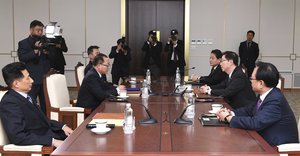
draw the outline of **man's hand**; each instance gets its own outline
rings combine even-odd
[[[223,108],[218,112],[216,114],[220,121],[225,121],[225,117],[229,117],[227,116],[232,114],[230,114],[230,110],[226,108]]]
[[[60,140],[53,139],[52,146],[57,147],[59,147],[63,142],[64,141]]]
[[[196,82],[194,81],[197,81],[198,77],[198,76],[194,74],[193,73],[191,77],[192,81]]]
[[[73,133],[73,130],[67,126],[64,126],[63,129],[62,129],[67,136],[70,136],[71,133]]]
[[[206,94],[209,87],[206,85],[204,85],[200,87],[200,93],[205,94]]]
[[[126,90],[126,86],[124,85],[119,85],[117,88],[120,90]]]

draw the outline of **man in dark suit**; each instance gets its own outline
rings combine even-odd
[[[271,145],[278,145],[288,143],[298,143],[298,133],[296,120],[294,114],[282,92],[276,87],[279,79],[279,72],[273,64],[261,62],[258,62],[253,72],[251,77],[252,87],[255,92],[259,94],[259,97],[256,102],[254,102],[250,105],[231,111],[228,109],[221,109],[217,114],[220,120],[230,122],[230,127],[237,128],[241,128],[251,130],[255,130]]]
[[[44,46],[43,48],[43,43],[41,42],[41,38],[43,33],[43,29],[44,25],[39,21],[35,20],[31,22],[30,27],[30,36],[27,38],[19,42],[18,47],[18,57],[20,61],[26,64],[27,69],[34,81],[32,88],[29,94],[32,98],[36,100],[38,95],[41,109],[44,113],[46,112],[45,101],[43,89],[43,75],[47,73],[50,69],[50,65],[48,57],[49,52],[48,51]]]
[[[108,97],[115,96],[117,96],[120,90],[122,90],[126,89],[125,86],[121,85],[117,87],[114,86],[103,79],[102,75],[107,73],[110,65],[109,63],[109,59],[106,55],[101,53],[96,56],[93,61],[93,68],[86,74],[84,78],[78,94],[77,103],[76,105],[80,107],[88,108],[92,108],[93,110],[99,106],[104,99]]]
[[[166,45],[164,50],[169,53],[168,54],[167,58],[168,74],[170,76],[174,76],[176,72],[177,67],[179,67],[181,76],[184,76],[184,68],[186,64],[185,60],[184,47],[184,43],[183,41],[178,39],[178,31],[174,29],[172,30],[171,31],[171,36],[169,39],[169,40]]]
[[[57,147],[63,143],[62,139],[63,140],[73,132],[70,128],[62,123],[53,120],[49,120],[42,111],[41,111],[36,103],[35,99],[31,99],[28,93],[31,89],[33,81],[29,75],[29,73],[26,69],[26,65],[20,62],[16,62],[6,65],[2,70],[3,78],[8,86],[9,90],[3,97],[0,103],[0,114],[3,125],[6,133],[10,142],[17,145],[42,145],[53,146]]]
[[[64,74],[66,62],[64,57],[63,52],[67,52],[68,50],[65,40],[62,36],[57,36],[53,39],[53,42],[55,45],[49,47],[49,56],[51,68],[52,68],[59,72],[57,73]]]
[[[90,59],[89,63],[87,64],[84,70],[84,75],[86,75],[89,70],[93,68],[93,67],[92,63],[96,55],[98,55],[100,53],[99,46],[93,45],[89,47],[87,51],[89,59]],[[106,82],[107,78],[106,80],[106,74],[105,74],[103,75],[102,76],[102,77]]]
[[[121,77],[124,82],[129,75],[129,63],[131,60],[131,51],[127,44],[126,45],[126,41],[125,37],[123,37],[117,40],[117,46],[113,46],[109,55],[109,58],[114,58],[114,62],[113,63],[111,72],[112,76],[112,83],[116,85],[120,84],[119,83],[119,80]]]
[[[238,64],[238,55],[233,52],[227,51],[223,53],[222,59],[220,64],[223,71],[227,73],[229,75],[228,76],[225,80],[220,83],[216,85],[209,86],[205,85],[200,88],[200,92],[202,93],[206,93],[212,95],[223,96],[228,101],[232,108],[236,109],[245,106],[252,104],[256,100],[255,93],[252,91],[250,81],[242,70],[242,68],[237,66]]]
[[[220,83],[227,78],[228,75],[224,72],[223,73],[222,69],[220,65],[220,62],[222,57],[222,53],[220,50],[216,49],[214,50],[212,50],[210,56],[210,64],[212,67],[210,74],[208,76],[204,76],[198,77],[198,76],[193,74],[192,77],[192,81],[196,81],[200,83],[201,84],[205,84],[209,86],[211,85],[215,85]]]
[[[154,77],[154,79],[158,79],[160,77],[161,65],[161,60],[162,44],[161,42],[157,40],[156,32],[155,30],[151,30],[148,34],[147,41],[145,41],[143,47],[142,46],[142,51],[146,53],[145,54],[143,62],[143,67],[146,74],[147,69],[151,69],[150,70]]]
[[[247,40],[243,42],[241,42],[239,48],[240,66],[241,66],[247,70],[247,76],[250,77],[252,73],[255,66],[255,62],[257,59],[259,55],[259,48],[257,43],[253,41],[254,35],[255,37],[255,32],[251,30],[250,29],[247,33]]]

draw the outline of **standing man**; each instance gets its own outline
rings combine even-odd
[[[127,38],[123,37],[117,40],[117,46],[113,46],[109,55],[109,58],[114,58],[114,62],[113,63],[111,72],[112,76],[112,83],[116,85],[118,85],[120,77],[121,79],[122,77],[123,83],[129,75],[129,63],[131,60],[131,51],[127,44],[126,43],[126,39]]]
[[[179,67],[181,76],[184,76],[184,68],[186,64],[185,60],[184,47],[184,43],[183,41],[178,39],[178,32],[176,29],[172,29],[174,30],[171,30],[171,35],[165,47],[165,51],[168,52],[167,62],[168,70],[168,75],[170,76],[174,76],[176,72],[176,68]]]
[[[145,53],[143,65],[144,70],[145,68],[145,74],[147,69],[151,69],[150,70],[154,77],[154,79],[158,79],[160,77],[161,65],[161,60],[162,44],[161,42],[157,40],[156,32],[155,30],[151,30],[148,34],[148,36],[147,41],[145,41],[143,46],[142,49]]]
[[[240,66],[242,66],[242,68],[246,69],[247,73],[247,76],[250,77],[252,73],[255,66],[255,62],[257,59],[259,55],[259,48],[257,43],[253,41],[254,35],[255,37],[255,32],[251,30],[250,29],[247,33],[247,40],[243,42],[241,42],[239,48]]]
[[[87,72],[93,67],[92,62],[94,60],[95,56],[99,54],[100,53],[99,46],[93,45],[91,46],[87,49],[87,53],[89,58],[89,62],[86,66],[84,70],[84,74],[85,76]]]
[[[0,114],[4,129],[9,139],[10,143],[18,145],[42,145],[53,146],[57,147],[61,145],[66,137],[70,135],[74,131],[62,123],[58,122],[54,120],[49,120],[45,114],[40,110],[36,103],[36,100],[31,98],[31,97],[28,93],[32,89],[34,81],[31,79],[30,74],[27,70],[25,64],[20,62],[14,62],[16,63],[11,63],[3,67],[2,71],[3,77],[9,89],[7,93],[3,97],[0,103]]]
[[[90,59],[89,63],[87,65],[84,70],[84,75],[86,75],[86,74],[89,70],[93,68],[92,62],[97,55],[100,54],[100,50],[98,49],[101,47],[94,45],[93,45],[89,47],[87,51],[89,59]],[[107,80],[106,75],[105,73],[103,76],[102,74],[103,79],[106,80]]]
[[[48,51],[43,45],[42,41],[41,43],[41,39],[43,32],[43,27],[44,27],[43,23],[37,20],[35,20],[31,22],[30,27],[30,36],[27,38],[23,40],[18,43],[18,56],[20,61],[26,64],[27,69],[34,81],[32,88],[28,94],[35,100],[36,100],[38,95],[41,109],[45,114],[46,112],[45,101],[43,89],[43,75],[47,73],[50,69],[50,65],[48,57],[49,52]]]
[[[65,40],[62,36],[55,36],[54,40],[53,38],[54,45],[49,47],[49,55],[51,68],[53,68],[61,74],[64,74],[66,62],[64,57],[63,52],[67,52],[68,50]]]
[[[245,73],[243,72],[241,67],[237,66],[238,64],[238,56],[236,53],[229,51],[225,51],[227,52],[224,52],[220,63],[222,70],[228,74],[228,77],[220,83],[216,85],[212,85],[212,86],[205,85],[200,88],[200,92],[202,93],[206,93],[210,95],[222,96],[223,97],[227,100],[231,107],[235,109],[252,104],[256,99],[256,97],[253,91],[252,91],[250,82]]]
[[[274,146],[282,144],[291,143],[299,143],[298,136],[297,123],[294,114],[282,92],[276,87],[279,79],[279,73],[275,66],[270,63],[258,62],[252,74],[251,79],[252,88],[259,96],[256,101],[249,105],[233,111],[231,111],[228,109],[221,109],[217,114],[220,120],[229,122],[230,127],[257,131],[270,145]]]
[[[117,87],[114,86],[103,79],[102,75],[104,75],[108,72],[110,64],[109,63],[109,58],[104,54],[99,54],[94,58],[93,62],[93,66],[88,72],[85,76],[83,80],[78,94],[77,103],[76,105],[79,107],[90,108],[94,110],[95,109],[100,105],[102,101],[109,97],[118,95],[120,90],[124,90],[126,89],[124,85],[120,85]]]

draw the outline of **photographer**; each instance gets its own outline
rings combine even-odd
[[[165,51],[168,52],[167,63],[168,68],[168,72],[169,76],[174,76],[176,72],[176,68],[179,67],[181,76],[184,76],[184,67],[186,64],[185,60],[184,47],[184,43],[183,41],[178,39],[178,32],[176,29],[172,29],[174,30],[171,30],[171,35],[165,47]]]
[[[57,73],[64,74],[65,67],[66,63],[63,53],[63,52],[67,52],[68,50],[67,46],[63,37],[61,36],[55,36],[55,38],[49,40],[51,44],[48,49],[49,49],[49,57],[51,68],[53,68],[59,72]]]
[[[28,72],[34,81],[32,87],[31,91],[28,94],[33,98],[36,100],[37,96],[39,96],[39,100],[41,109],[44,113],[46,112],[45,103],[45,101],[43,89],[43,75],[47,73],[48,72],[50,68],[50,64],[48,58],[48,51],[43,44],[44,42],[42,41],[43,27],[44,27],[43,23],[37,20],[35,20],[31,22],[30,27],[30,35],[28,38],[24,39],[18,43],[18,55],[20,62],[22,62],[26,64]]]
[[[113,46],[109,55],[109,58],[114,58],[114,62],[113,63],[111,72],[112,76],[112,80],[113,84],[118,85],[120,77],[124,82],[129,75],[129,63],[131,60],[131,51],[127,44],[126,43],[126,38],[124,37],[120,38],[122,39],[118,39],[117,44],[117,46]]]
[[[157,40],[156,32],[155,30],[151,30],[148,34],[147,41],[145,41],[143,46],[142,49],[145,53],[143,65],[143,67],[145,70],[150,69],[154,77],[154,79],[158,79],[160,77],[161,65],[161,60],[162,44],[161,42]]]

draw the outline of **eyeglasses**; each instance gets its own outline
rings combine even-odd
[[[110,67],[110,64],[100,64],[107,67]]]
[[[220,62],[228,61],[229,60],[223,59],[222,58]]]
[[[249,78],[250,82],[252,80],[258,80],[254,78],[249,77],[251,78]]]

